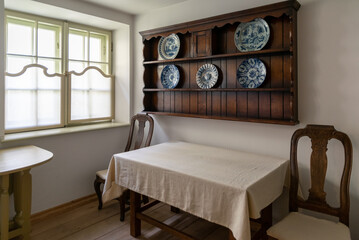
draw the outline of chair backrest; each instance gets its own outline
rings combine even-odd
[[[298,208],[302,208],[327,214],[337,216],[340,222],[349,226],[349,209],[350,205],[349,200],[349,186],[352,164],[352,145],[348,136],[344,133],[335,130],[334,126],[314,125],[308,125],[303,129],[299,129],[294,132],[291,141],[291,151],[290,160],[291,178],[289,207],[291,211],[298,211]],[[341,178],[340,187],[340,206],[335,208],[330,206],[326,201],[326,193],[324,190],[324,186],[327,169],[327,157],[326,152],[329,139],[337,139],[343,144],[344,150],[344,166]],[[298,140],[305,135],[311,139],[312,147],[312,151],[310,159],[310,172],[311,184],[308,198],[305,200],[298,196],[298,188],[299,178],[297,156]]]
[[[138,149],[144,144],[143,146],[146,147],[150,145],[153,133],[154,126],[154,122],[152,118],[152,117],[147,114],[136,114],[138,115],[134,115],[131,119],[131,122],[128,140],[125,150],[125,152]],[[145,139],[145,132],[146,122],[150,123],[149,124],[148,129],[147,136]],[[138,122],[138,128],[136,128],[136,122]],[[134,133],[136,129],[137,130],[135,135]],[[134,146],[132,146],[133,144],[134,142]]]

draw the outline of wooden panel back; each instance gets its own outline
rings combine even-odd
[[[152,117],[147,114],[136,114],[138,115],[134,115],[131,119],[131,122],[128,140],[126,145],[125,152],[138,149],[142,147],[146,147],[150,145],[153,133],[154,126],[154,122],[152,118]],[[149,128],[145,128],[147,123]],[[145,129],[147,129],[147,134],[145,134]],[[137,129],[136,127],[136,122],[138,125]]]
[[[299,129],[293,134],[291,142],[291,156],[290,160],[291,174],[290,197],[290,211],[298,211],[298,208],[303,208],[331,215],[337,216],[341,222],[349,226],[349,186],[352,163],[352,145],[348,136],[344,133],[335,130],[334,126],[314,125],[308,125],[303,129]],[[326,192],[324,191],[324,187],[328,162],[326,153],[327,151],[327,144],[330,139],[337,139],[343,144],[344,150],[344,165],[340,185],[340,205],[338,208],[329,206],[326,200]],[[299,139],[304,136],[310,137],[312,144],[312,151],[310,159],[310,169],[311,187],[309,190],[309,197],[305,200],[298,196],[298,187],[299,179],[297,155],[297,151]]]

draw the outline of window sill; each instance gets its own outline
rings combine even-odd
[[[2,142],[7,142],[19,140],[29,139],[48,136],[59,135],[71,133],[81,132],[88,131],[104,129],[109,128],[121,127],[125,126],[129,126],[129,123],[120,123],[114,122],[112,123],[103,123],[88,125],[80,126],[76,126],[60,128],[44,130],[25,132],[21,133],[17,133],[5,134],[5,135],[1,141]]]

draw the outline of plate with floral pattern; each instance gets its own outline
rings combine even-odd
[[[261,50],[265,46],[269,39],[270,33],[270,29],[268,24],[265,20],[260,18],[256,18],[256,19],[250,22],[244,23],[240,23],[237,28],[235,32],[234,37],[235,44],[238,50],[242,52],[254,51]]]
[[[196,77],[196,81],[198,86],[203,89],[208,89],[213,87],[216,83],[218,79],[218,71],[215,65],[211,64],[205,64],[201,66],[197,72]]]
[[[266,77],[266,68],[263,62],[257,58],[249,58],[251,59],[244,60],[240,65],[237,70],[237,79],[242,87],[245,88],[256,88],[260,86],[264,81]]]
[[[161,38],[158,45],[158,49],[159,55],[161,58],[166,60],[173,59],[176,57],[179,51],[180,47],[180,40],[177,34],[172,34],[166,37],[161,37]]]
[[[164,88],[171,89],[175,88],[176,87],[178,83],[180,78],[180,74],[178,68],[174,65],[168,65],[164,67],[161,73],[161,82]]]

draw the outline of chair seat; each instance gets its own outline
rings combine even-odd
[[[342,240],[351,239],[350,234],[349,228],[341,222],[336,223],[336,222],[320,219],[297,212],[292,212],[278,223],[268,229],[267,234],[272,237],[276,238],[280,240],[317,240],[321,239],[330,240]]]
[[[107,176],[108,169],[104,169],[106,170],[97,171],[96,174],[97,176],[104,180],[106,180]]]

